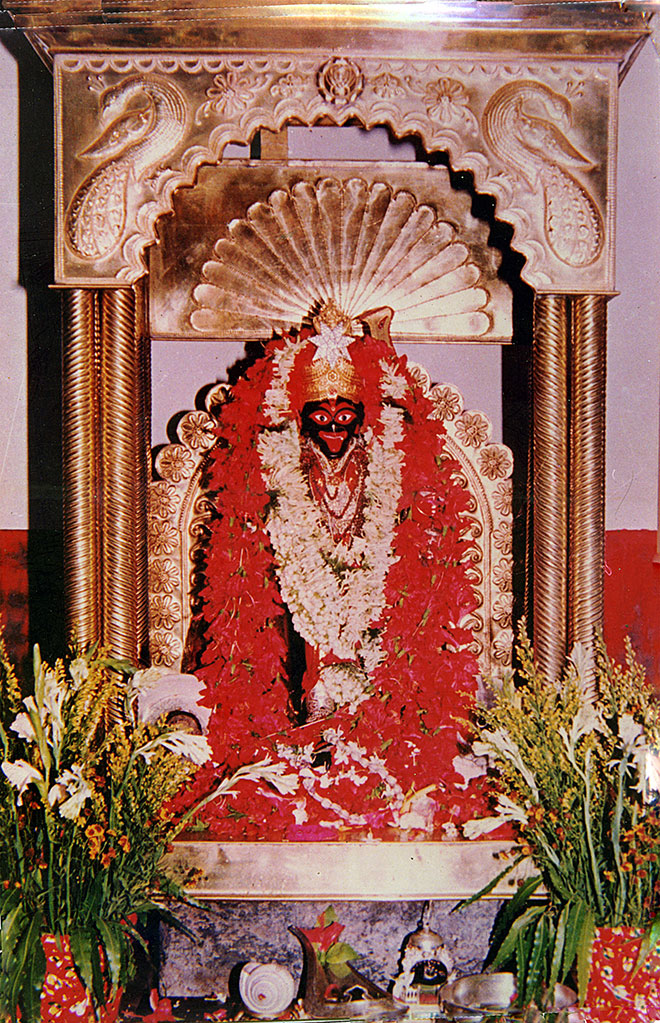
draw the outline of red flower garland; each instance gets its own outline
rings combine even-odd
[[[382,402],[399,405],[404,417],[400,503],[393,544],[396,557],[386,577],[384,608],[380,620],[364,624],[379,631],[385,657],[371,675],[373,691],[352,716],[342,707],[330,718],[301,727],[293,727],[286,668],[285,611],[279,592],[275,559],[266,528],[269,501],[257,445],[261,431],[273,428],[265,397],[273,382],[278,355],[297,338],[289,335],[274,341],[236,386],[222,411],[207,485],[216,495],[217,515],[211,525],[201,611],[195,624],[196,646],[187,661],[207,685],[204,702],[213,709],[209,737],[218,769],[200,771],[186,802],[208,790],[219,775],[270,756],[301,776],[297,791],[285,795],[265,785],[244,784],[240,793],[209,804],[206,815],[213,838],[327,838],[348,830],[392,837],[392,826],[422,828],[425,832],[467,819],[483,808],[478,786],[465,787],[451,762],[458,755],[458,723],[474,690],[478,663],[468,646],[473,636],[459,624],[475,606],[475,596],[463,561],[465,524],[469,495],[453,477],[458,465],[443,452],[444,426],[433,417],[433,406],[405,361],[384,344],[367,337],[351,346],[352,363],[364,382],[365,428],[379,434]],[[313,347],[303,346],[287,382],[292,409],[301,408],[301,371]],[[311,765],[309,750],[326,746],[329,732],[340,738],[331,764]],[[429,493],[442,502],[441,531],[430,530],[423,502]],[[384,395],[384,370],[397,381],[396,397]],[[393,789],[400,793],[393,813]]]

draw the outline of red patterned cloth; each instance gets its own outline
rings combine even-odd
[[[636,971],[642,936],[642,931],[627,927],[602,928],[597,932],[592,951],[592,965],[587,998],[588,1009],[584,1010],[584,1023],[657,1023],[660,1019],[660,954],[657,948],[648,956],[641,968]]]
[[[100,1008],[96,1018],[89,992],[83,985],[74,967],[68,936],[43,935],[42,942],[46,958],[46,971],[41,997],[41,1020],[56,1023],[97,1023],[113,1023],[117,1020],[122,991],[118,990],[112,999],[104,1006]]]

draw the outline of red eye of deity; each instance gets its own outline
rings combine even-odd
[[[309,417],[311,421],[320,426],[328,425],[332,420],[332,415],[327,410],[320,408],[311,413]]]

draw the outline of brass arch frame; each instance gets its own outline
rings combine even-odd
[[[95,414],[81,417],[76,400],[67,403],[65,423],[66,521],[69,611],[88,641],[99,636],[122,656],[146,657],[145,440],[136,410],[148,408],[147,353],[140,317],[145,247],[154,240],[157,217],[172,210],[174,189],[191,184],[201,163],[217,161],[227,140],[247,142],[257,128],[276,129],[292,120],[313,125],[323,116],[338,125],[355,118],[366,126],[385,122],[395,135],[418,134],[429,151],[446,150],[454,170],[470,170],[477,188],[497,195],[498,217],[514,223],[514,246],[528,258],[522,275],[535,287],[533,473],[534,553],[533,583],[534,641],[541,664],[552,677],[559,673],[568,647],[578,640],[589,643],[602,618],[604,489],[605,300],[612,287],[612,161],[610,152],[601,153],[601,175],[578,177],[556,162],[535,168],[545,185],[539,195],[529,186],[533,166],[509,148],[507,125],[524,97],[531,111],[546,103],[577,110],[585,142],[599,110],[605,141],[612,138],[616,86],[615,67],[606,61],[591,66],[591,86],[574,87],[575,73],[587,70],[574,60],[558,67],[523,58],[516,68],[491,60],[478,65],[452,59],[419,61],[358,55],[340,58],[284,53],[268,57],[232,51],[213,55],[57,54],[55,61],[58,137],[57,266],[61,284],[76,285],[67,303],[65,371],[67,394],[87,393]],[[131,167],[104,151],[90,171],[85,161],[91,136],[102,149],[107,97],[141,90],[164,108],[169,130],[147,159],[136,153]],[[116,187],[120,225],[110,238],[94,235],[94,189]],[[548,211],[568,187],[570,196],[563,214],[582,224],[585,244],[573,250],[553,229]],[[67,104],[79,114],[74,131],[67,125]],[[518,173],[503,169],[508,158],[518,161]],[[513,71],[525,76],[520,94]]]

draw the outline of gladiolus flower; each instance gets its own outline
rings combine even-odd
[[[44,779],[42,774],[23,759],[20,759],[14,762],[4,761],[2,764],[2,770],[5,775],[13,786],[18,789],[19,796],[22,796],[29,784],[34,783],[44,783]]]

